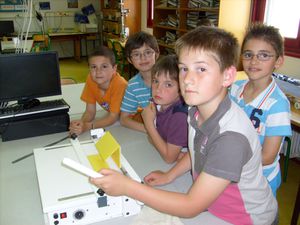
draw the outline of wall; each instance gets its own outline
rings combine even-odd
[[[276,72],[288,75],[289,76],[293,77],[297,79],[300,79],[300,59],[298,58],[293,57],[285,56],[285,61],[282,67],[277,70]]]
[[[35,16],[35,12],[33,10],[32,17],[32,21],[29,28],[29,32],[32,33],[42,32],[43,25],[45,32],[68,32],[77,31],[80,29],[80,25],[74,22],[74,14],[77,12],[81,13],[81,8],[92,3],[98,15],[100,11],[100,0],[78,0],[78,8],[68,8],[67,4],[67,0],[44,0],[41,2],[50,1],[50,10],[39,10],[39,4],[40,0],[33,0],[33,8],[40,12],[42,14],[44,23],[38,21]],[[29,22],[29,16],[22,12],[0,12],[0,20],[14,20],[15,32],[21,32],[23,24],[25,20],[25,31],[27,30]],[[74,53],[73,50],[73,44],[71,41],[62,43],[52,42],[51,46],[53,50],[57,50],[60,57],[72,57]],[[89,43],[90,45],[93,43]]]
[[[243,35],[245,27],[247,27],[249,21],[251,0],[221,0],[219,26],[225,29],[227,29],[234,33],[241,42]],[[277,70],[277,72],[285,74],[295,78],[300,79],[300,59],[293,57],[285,56],[285,63],[281,68]],[[147,27],[147,0],[141,0],[142,6],[141,13],[142,21],[142,25],[141,30],[148,32],[152,34],[153,30]]]
[[[237,38],[237,40],[238,38],[240,45],[243,39],[245,29],[244,28],[248,26],[249,22],[250,8],[251,4],[251,0],[242,0],[244,1],[236,0],[221,0],[220,5],[219,22],[218,27],[225,29],[233,33]]]
[[[235,34],[241,44],[245,29],[248,25],[249,21],[251,2],[251,0],[242,0],[244,1],[236,0],[221,0],[220,9],[220,13],[219,26],[232,32]],[[295,78],[300,79],[300,59],[293,57],[285,56],[285,62],[283,66],[276,71],[276,72],[285,74]]]

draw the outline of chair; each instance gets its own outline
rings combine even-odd
[[[66,78],[61,78],[61,85],[76,84],[77,83],[75,79],[70,77],[64,77]]]
[[[119,68],[120,68],[121,74],[123,77],[124,75],[125,69],[126,67],[129,74],[130,66],[130,65],[128,61],[127,60],[125,53],[124,48],[120,42],[118,41],[113,41],[113,51],[115,52],[116,60],[117,63]]]
[[[107,39],[107,47],[113,50],[113,42],[115,42],[111,39]]]
[[[88,53],[88,41],[92,41],[93,42],[93,46],[94,50],[96,46],[96,41],[99,42],[100,40],[97,34],[86,34],[85,38],[85,42],[86,56],[90,55]]]
[[[32,52],[46,51],[50,50],[50,38],[48,34],[34,34],[33,36],[32,34],[33,43]]]
[[[288,168],[290,155],[291,145],[291,138],[289,137],[285,137],[284,141],[288,142],[287,143],[287,148],[285,157],[284,162],[284,167],[283,178],[283,182],[286,182],[288,173]]]

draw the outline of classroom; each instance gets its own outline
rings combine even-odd
[[[155,110],[154,126],[150,128],[145,120],[153,117],[149,109],[151,104],[162,107],[156,102],[154,94],[154,82],[159,83],[163,76],[151,74],[151,68],[155,63],[154,70],[162,69],[158,64],[170,55],[177,54],[179,62],[178,90],[183,88],[182,67],[189,64],[181,63],[180,56],[184,50],[178,41],[199,29],[223,30],[233,35],[237,40],[239,57],[236,67],[237,74],[228,89],[228,93],[233,93],[238,83],[248,79],[252,81],[246,67],[247,64],[265,64],[276,58],[270,52],[260,51],[255,53],[243,50],[249,41],[243,39],[250,24],[261,23],[277,28],[284,39],[280,66],[275,65],[270,74],[270,80],[283,95],[288,107],[288,123],[289,135],[280,135],[277,152],[274,156],[278,166],[280,181],[275,198],[278,204],[277,215],[272,224],[287,225],[300,225],[299,213],[300,206],[300,31],[299,2],[295,0],[0,0],[0,225],[43,224],[51,225],[80,224],[118,224],[122,225],[155,224],[175,225],[192,224],[220,225],[235,224],[256,224],[255,220],[237,222],[215,214],[209,208],[194,216],[186,216],[182,213],[167,213],[162,206],[156,207],[146,198],[135,199],[139,189],[131,196],[109,196],[91,176],[75,170],[82,165],[97,172],[103,168],[113,169],[140,184],[152,186],[146,179],[152,171],[172,171],[180,161],[181,157],[168,159],[161,146],[177,146],[166,141],[157,126],[160,107]],[[190,194],[196,183],[193,168],[165,185],[154,186],[154,190]],[[137,81],[138,75],[147,91],[147,106],[137,102],[135,113],[127,106],[132,99],[127,100],[131,94],[129,87]],[[189,147],[196,148],[197,128],[193,145],[189,139],[192,132],[191,109],[196,106],[187,104],[185,114],[188,136],[188,146],[180,145],[179,153],[185,157]],[[115,90],[95,74],[108,70],[112,74],[109,82],[114,82]],[[134,36],[138,41],[138,34],[150,39],[141,46],[130,48]],[[147,72],[143,72],[144,65],[138,65],[135,61],[154,58]],[[70,170],[71,166],[63,163],[67,157],[81,164]],[[264,90],[261,105],[271,92]],[[195,163],[193,154],[190,149],[190,163]],[[158,49],[149,44],[153,37]],[[252,114],[251,121],[254,126],[257,118]],[[181,92],[180,98],[184,102],[186,96]],[[209,25],[202,25],[200,21],[209,21]],[[249,85],[245,83],[241,96]],[[274,124],[286,117],[281,115]],[[272,43],[261,41],[276,49]],[[107,93],[115,98],[107,100]],[[228,179],[231,185],[237,181]],[[268,142],[273,137],[266,135]],[[103,154],[102,147],[108,150]]]

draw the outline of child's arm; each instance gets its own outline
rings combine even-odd
[[[144,122],[145,128],[150,138],[151,142],[155,147],[165,162],[170,163],[172,163],[176,161],[181,150],[182,146],[178,146],[167,142],[161,137],[154,124],[154,122],[156,115],[156,111],[155,106],[152,102],[143,110],[142,115]]]
[[[264,142],[262,148],[262,162],[264,166],[267,165],[269,165],[273,163],[280,149],[281,144],[283,136],[268,136],[266,138],[265,136]]]
[[[185,154],[181,160],[167,172],[158,171],[154,171],[144,177],[144,181],[148,184],[152,186],[163,185],[167,184],[171,182],[175,179],[188,171],[192,170],[191,169],[191,159],[189,154]]]
[[[103,128],[109,126],[113,124],[117,121],[119,117],[119,113],[107,112],[106,115],[101,118],[94,121],[93,124],[93,128]]]
[[[86,109],[80,120],[75,120],[71,122],[70,127],[70,133],[74,133],[78,135],[84,132],[93,128],[97,128],[100,127],[102,128],[111,125],[117,121],[119,117],[119,113],[107,112],[106,115],[99,119],[95,120],[96,110],[96,105],[94,104],[87,103],[86,105]]]
[[[132,114],[125,112],[121,112],[120,115],[120,121],[121,125],[122,125],[128,128],[142,132],[146,133],[146,130],[143,123],[138,122],[132,119],[134,118],[130,117],[132,116]]]
[[[75,120],[70,123],[70,128],[69,126],[70,133],[74,133],[78,135],[92,128],[92,121],[94,120],[96,112],[96,105],[94,104],[87,103],[86,105],[86,109],[82,116],[80,120]]]
[[[86,105],[86,109],[84,113],[81,118],[82,121],[86,123],[87,122],[92,122],[94,120],[96,113],[96,105],[94,104],[87,103]]]
[[[125,195],[127,196],[143,202],[147,205],[159,211],[181,217],[193,217],[207,209],[224,190],[228,185],[231,182],[222,178],[215,177],[204,172],[201,173],[187,194],[167,191],[158,189],[139,183],[115,171],[108,169],[101,170],[102,178],[91,178],[90,181],[97,186],[106,192],[106,194],[114,196]]]

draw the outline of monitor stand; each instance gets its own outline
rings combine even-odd
[[[20,119],[22,118],[10,121],[2,125],[5,130],[2,134],[2,141],[8,141],[32,137],[54,133],[65,132],[69,130],[70,118],[69,120],[69,115],[66,111],[60,112],[59,111],[50,115],[44,114],[32,116],[32,118]]]

